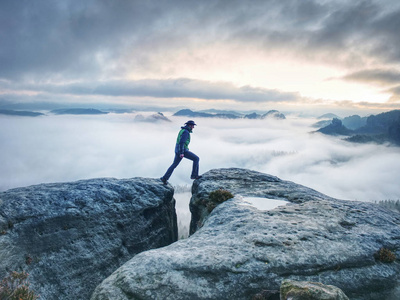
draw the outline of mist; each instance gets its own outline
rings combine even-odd
[[[383,145],[349,143],[337,138],[309,132],[315,130],[311,126],[316,120],[288,116],[287,120],[234,120],[199,118],[195,120],[198,125],[193,131],[190,150],[200,156],[200,174],[212,169],[235,167],[246,168],[266,173],[307,186],[333,197],[342,199],[366,201],[395,200],[400,199],[400,148]],[[188,119],[167,115],[173,122],[153,123],[142,123],[134,121],[135,114],[109,114],[100,116],[89,116],[49,115],[35,118],[0,116],[0,169],[0,190],[42,183],[73,181],[83,179],[102,177],[128,178],[135,177],[160,178],[172,162],[174,155],[174,146],[179,128]],[[170,178],[170,183],[175,186],[190,186],[191,161],[184,159]]]

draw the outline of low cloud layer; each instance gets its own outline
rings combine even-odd
[[[310,133],[313,120],[288,117],[286,120],[242,120],[196,119],[197,126],[194,131],[190,147],[200,158],[200,173],[216,168],[239,167],[260,171],[308,186],[333,197],[353,200],[370,201],[400,198],[400,187],[397,182],[400,177],[400,148],[387,146],[351,144],[335,138]],[[73,181],[86,178],[103,177],[129,178],[134,177],[149,177],[160,178],[172,162],[177,132],[186,119],[169,116],[173,122],[169,123],[135,123],[133,114],[120,115],[110,114],[101,116],[58,116],[52,115],[34,118],[27,118],[0,116],[1,157],[0,190],[47,182]],[[190,185],[191,162],[184,159],[169,181],[174,185]]]

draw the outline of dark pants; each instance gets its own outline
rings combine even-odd
[[[198,176],[199,168],[199,157],[193,153],[189,151],[184,152],[184,157],[188,159],[193,161],[193,164],[191,177],[196,177]],[[179,154],[175,153],[175,157],[173,162],[171,166],[169,167],[167,171],[163,177],[166,180],[168,180],[172,174],[175,168],[178,166],[182,159]]]

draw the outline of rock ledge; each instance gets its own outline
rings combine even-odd
[[[67,183],[44,184],[11,190],[0,193],[0,268],[0,278],[4,277],[8,272],[24,270],[30,274],[31,287],[45,299],[88,299],[96,286],[116,269],[139,252],[168,245],[177,240],[177,230],[173,187],[162,185],[158,180],[141,178],[125,179],[101,178]]]

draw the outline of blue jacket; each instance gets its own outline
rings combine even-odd
[[[189,151],[188,144],[189,146],[190,140],[190,133],[192,132],[190,128],[186,126],[182,127],[178,134],[177,140],[176,142],[175,153],[179,155],[183,154],[187,151]]]

